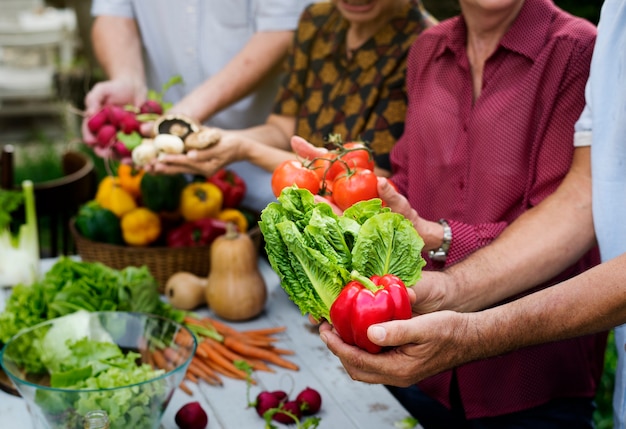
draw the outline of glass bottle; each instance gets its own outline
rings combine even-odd
[[[84,429],[109,429],[110,424],[107,412],[103,410],[94,410],[89,412],[85,414],[84,419]]]

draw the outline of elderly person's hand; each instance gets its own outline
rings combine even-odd
[[[402,387],[409,386],[428,377],[466,361],[480,357],[480,349],[470,345],[478,343],[472,335],[478,335],[471,325],[472,318],[471,313],[459,313],[448,311],[442,311],[414,317],[408,320],[398,320],[371,325],[368,330],[368,338],[374,343],[389,349],[377,354],[371,354],[357,347],[351,346],[343,342],[327,321],[320,325],[320,337],[332,353],[338,357],[346,370],[353,379],[374,384],[384,384]]]

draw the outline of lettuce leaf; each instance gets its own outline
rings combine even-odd
[[[353,269],[368,277],[375,275],[383,275],[391,273],[399,277],[406,286],[413,286],[421,277],[421,270],[427,263],[420,254],[424,244],[423,240],[414,228],[411,222],[399,214],[390,212],[377,214],[365,221],[361,227],[359,235],[352,250],[353,258]]]

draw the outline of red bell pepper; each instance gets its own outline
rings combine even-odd
[[[166,238],[168,247],[188,247],[208,245],[212,243],[218,236],[225,234],[226,230],[226,222],[212,218],[205,218],[194,221],[188,221],[179,226],[168,233]]]
[[[355,345],[371,353],[378,353],[383,349],[369,340],[367,336],[367,328],[373,324],[392,320],[409,319],[412,315],[412,310],[407,288],[399,277],[391,274],[387,274],[381,277],[376,275],[368,278],[357,273],[352,273],[352,280],[345,286],[330,308],[330,319],[335,329],[344,342],[351,345]]]
[[[223,208],[237,208],[245,196],[246,190],[246,185],[244,180],[233,171],[225,169],[220,169],[206,180],[216,185],[221,191],[223,195]]]

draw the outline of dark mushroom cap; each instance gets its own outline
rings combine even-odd
[[[199,124],[194,120],[183,115],[165,115],[158,118],[155,122],[153,131],[155,135],[162,134],[172,134],[178,136],[183,140],[190,134],[199,130],[200,128]]]

